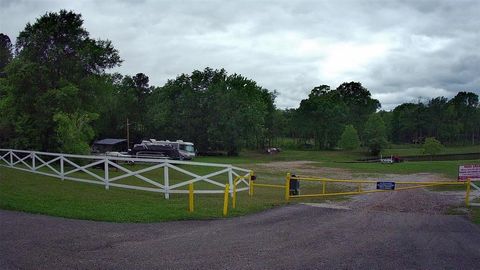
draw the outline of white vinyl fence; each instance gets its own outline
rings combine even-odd
[[[0,166],[7,167],[62,179],[102,185],[108,190],[110,186],[115,187],[164,193],[167,200],[172,193],[189,193],[188,187],[190,183],[210,183],[196,186],[194,193],[212,194],[217,193],[224,193],[227,182],[230,187],[230,193],[233,193],[234,183],[237,191],[245,191],[249,189],[249,178],[251,171],[226,164],[207,163],[161,159],[133,158],[103,156],[66,154],[6,149],[0,149]],[[187,170],[201,167],[205,170],[213,171],[203,175]],[[124,180],[133,178],[141,180],[141,185],[129,183],[118,183]],[[155,170],[163,170],[163,173],[152,174],[148,177],[141,175]],[[180,180],[170,176],[174,170],[177,178],[190,178],[187,180]],[[133,169],[141,167],[138,171]]]

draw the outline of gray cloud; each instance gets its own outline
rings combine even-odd
[[[480,94],[480,35],[478,26],[480,22],[480,1],[467,1],[270,1],[87,1],[16,1],[0,0],[0,30],[14,39],[25,25],[46,12],[69,9],[82,13],[86,27],[93,37],[112,40],[125,62],[116,71],[126,74],[145,73],[150,77],[152,84],[159,85],[181,73],[186,73],[209,66],[213,68],[224,68],[231,73],[239,73],[256,81],[265,88],[278,91],[277,107],[296,107],[314,86],[325,84],[335,87],[345,81],[361,81],[382,103],[384,109],[392,109],[399,103],[440,96],[452,97],[458,90],[469,90]]]

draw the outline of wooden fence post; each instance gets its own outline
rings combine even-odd
[[[35,161],[36,157],[35,152],[31,152],[30,156],[31,154],[32,164],[32,170],[34,171],[36,170],[36,166]]]
[[[228,213],[228,203],[229,197],[230,185],[228,184],[226,184],[224,194],[224,199],[223,214],[225,217]]]
[[[105,156],[104,165],[105,177],[104,175],[105,189],[108,190],[109,188],[109,167],[108,158],[109,157]]]
[[[194,212],[194,185],[195,184],[191,183],[189,185],[189,212]]]
[[[290,193],[290,187],[291,173],[287,173],[287,175],[285,179],[285,201],[288,202],[290,197],[289,191]]]
[[[165,199],[169,199],[169,168],[167,163],[165,163],[164,170],[164,183]]]

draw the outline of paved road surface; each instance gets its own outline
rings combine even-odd
[[[471,223],[464,217],[426,213],[380,210],[368,207],[354,210],[330,209],[304,205],[292,205],[244,217],[221,220],[172,222],[151,224],[120,224],[74,220],[8,211],[0,211],[0,269],[476,269],[480,269],[480,227]]]

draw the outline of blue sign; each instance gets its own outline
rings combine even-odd
[[[376,188],[379,190],[394,190],[395,188],[395,182],[377,182]]]

